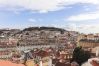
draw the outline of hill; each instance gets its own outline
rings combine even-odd
[[[38,30],[43,30],[56,31],[67,31],[65,29],[53,27],[31,27],[23,29],[23,31],[27,31]]]

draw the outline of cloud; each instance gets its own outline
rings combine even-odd
[[[46,13],[50,11],[56,11],[61,10],[69,6],[69,5],[73,5],[79,3],[83,3],[81,4],[85,3],[88,4],[99,5],[99,0],[23,0],[25,1],[21,0],[0,0],[0,8],[5,9],[3,8],[8,9],[13,9],[13,8],[20,11],[22,8],[22,10],[26,10],[35,11],[41,13]]]
[[[63,28],[70,31],[77,31],[81,33],[87,33],[85,34],[94,33],[99,33],[99,24],[87,24],[89,25],[85,24],[87,25],[83,24],[78,24],[80,25],[77,24],[71,23],[69,24],[65,25],[67,24],[61,25],[57,24],[47,25],[48,26],[54,27]]]
[[[27,20],[30,22],[36,22],[38,20],[31,18]]]
[[[82,25],[78,27],[79,31],[85,33],[99,33],[99,24],[94,24],[92,25],[83,25],[82,27]]]
[[[82,24],[78,25],[74,24],[69,24],[68,27],[69,30],[75,31],[79,31],[81,33],[87,33],[85,34],[92,33],[99,33],[99,24],[87,24],[89,25]]]
[[[81,21],[90,20],[99,19],[99,11],[94,11],[96,12],[91,12],[80,14],[68,17],[67,20],[70,21]]]
[[[84,7],[83,5],[84,10],[86,11],[90,11],[91,8],[89,6],[85,5]]]

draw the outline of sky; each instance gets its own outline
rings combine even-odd
[[[13,29],[16,28],[21,29],[29,27],[42,26],[56,27],[63,28],[67,30],[80,31],[78,32],[85,33],[99,33],[99,0],[0,0],[0,26],[1,30],[3,28],[9,28]]]

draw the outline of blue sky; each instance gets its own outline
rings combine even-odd
[[[18,28],[22,29],[27,27],[36,26],[46,26],[57,27],[64,28],[64,29],[77,31],[85,33],[97,33],[99,32],[98,28],[99,29],[99,0],[88,0],[90,1],[86,0],[23,0],[25,1],[21,0],[0,0],[0,28]]]

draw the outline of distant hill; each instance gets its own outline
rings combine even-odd
[[[31,27],[23,29],[23,31],[27,31],[38,30],[43,30],[56,31],[67,31],[65,29],[53,27]]]

